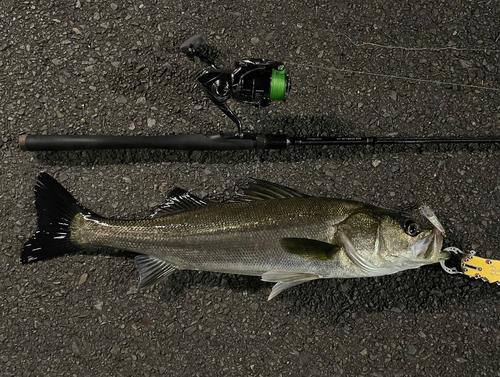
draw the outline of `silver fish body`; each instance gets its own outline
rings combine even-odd
[[[147,286],[177,270],[198,270],[260,276],[266,281],[276,282],[271,298],[283,290],[303,282],[320,278],[347,278],[385,275],[439,261],[447,257],[441,253],[442,233],[436,228],[426,227],[407,217],[387,210],[355,201],[318,197],[310,197],[288,188],[263,181],[254,181],[238,201],[226,203],[208,203],[178,188],[158,210],[154,218],[139,220],[120,220],[104,218],[84,209],[74,201],[72,210],[63,217],[65,230],[57,233],[64,238],[66,251],[72,245],[79,248],[92,247],[111,247],[141,254],[136,260],[141,276],[141,286]],[[22,260],[28,262],[38,259],[35,253],[29,251],[40,245],[42,236],[38,233],[24,246]],[[58,182],[45,176],[39,179],[37,198],[44,201],[48,190]],[[62,202],[69,203],[71,196],[60,185],[53,195],[66,196]],[[41,216],[39,207],[39,225],[43,227],[43,210]]]
[[[259,276],[268,271],[311,272],[324,277],[357,277],[366,275],[350,261],[344,253],[339,253],[333,260],[324,261],[306,258],[289,253],[281,246],[280,241],[285,238],[313,239],[327,243],[333,239],[338,225],[348,217],[350,213],[361,206],[359,203],[323,198],[309,197],[311,198],[292,198],[258,201],[210,204],[194,210],[149,220],[125,221],[104,219],[82,216],[75,220],[72,236],[75,243],[84,246],[100,246],[111,247],[150,255],[168,262],[178,269],[198,270]]]

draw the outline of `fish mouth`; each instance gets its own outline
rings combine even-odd
[[[430,207],[424,204],[421,208],[422,214],[429,220],[434,227],[432,233],[421,241],[422,245],[415,245],[417,249],[421,248],[420,252],[417,253],[418,257],[427,260],[431,263],[435,263],[449,258],[450,254],[448,252],[442,251],[443,239],[445,235],[445,231],[442,225]]]
[[[431,263],[436,263],[442,260],[445,260],[449,258],[449,253],[441,251],[443,243],[444,235],[438,228],[434,228],[431,234],[421,240],[417,242],[412,245],[412,249],[416,252],[416,254],[419,259],[423,259]]]

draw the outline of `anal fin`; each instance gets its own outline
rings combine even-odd
[[[167,262],[161,260],[147,255],[139,255],[135,257],[135,262],[140,274],[140,280],[138,289],[145,288],[154,284],[176,271],[176,268]]]

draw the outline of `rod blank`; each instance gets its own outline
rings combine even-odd
[[[242,138],[234,134],[216,133],[218,134],[187,134],[156,136],[117,136],[97,135],[93,136],[53,135],[22,135],[19,139],[19,147],[26,151],[54,151],[118,149],[146,149],[195,150],[240,150],[263,149],[285,149],[289,146],[324,145],[352,145],[401,144],[461,144],[468,143],[485,144],[500,143],[500,137],[480,138],[413,138],[359,137],[290,137],[278,134],[244,134]]]

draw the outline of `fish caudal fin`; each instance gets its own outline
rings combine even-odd
[[[83,212],[88,213],[67,190],[48,174],[43,172],[39,176],[35,187],[36,205],[38,220],[38,228],[34,235],[24,244],[21,253],[21,263],[28,263],[51,258],[61,255],[73,252],[78,250],[78,246],[73,244],[70,239],[71,226],[71,222],[76,215]]]

